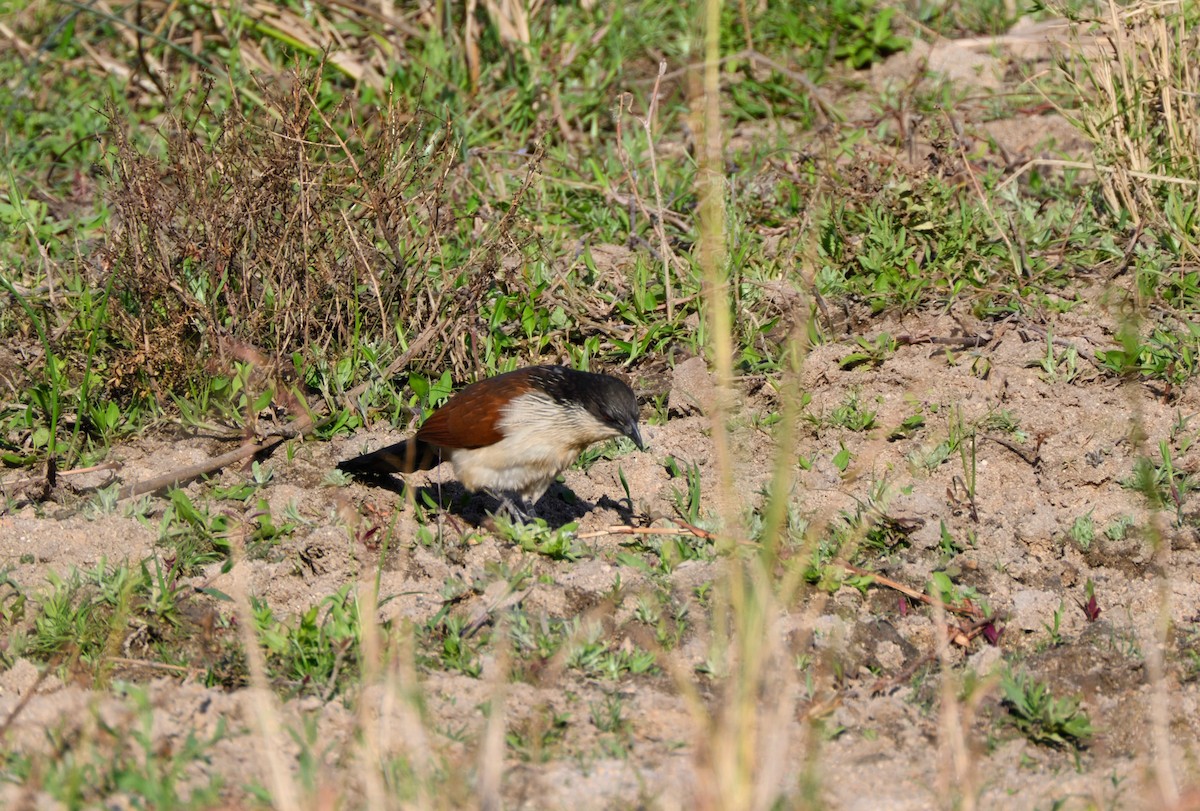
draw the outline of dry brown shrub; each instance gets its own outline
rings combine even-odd
[[[456,176],[457,145],[449,135],[450,126],[421,111],[408,112],[395,105],[341,133],[335,122],[349,117],[340,110],[320,110],[318,79],[293,76],[281,85],[260,83],[261,104],[218,111],[214,93],[195,94],[167,114],[159,130],[160,155],[139,147],[119,121],[112,121],[115,150],[112,200],[116,225],[109,236],[108,263],[114,276],[109,321],[124,352],[111,364],[117,388],[169,388],[212,367],[227,368],[230,359],[278,362],[298,352],[305,359],[326,355],[359,339],[393,341],[397,322],[409,338],[435,322],[468,317],[493,279],[453,278],[437,267],[441,240],[462,237],[448,180]],[[496,253],[513,240],[498,232],[492,240],[478,240],[472,252],[479,275],[497,265]],[[474,295],[454,294],[461,284]]]

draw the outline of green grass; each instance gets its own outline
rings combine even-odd
[[[1178,53],[1194,53],[1194,11],[1169,18],[1176,56],[1153,62],[1169,43],[1136,26],[1120,50],[1128,81],[1111,83],[1083,48],[1015,93],[986,99],[931,80],[873,88],[863,71],[929,36],[1003,32],[1021,10],[990,0],[961,4],[835,0],[722,6],[717,21],[719,107],[734,144],[721,159],[724,263],[706,268],[702,100],[697,9],[640,0],[629,4],[544,4],[518,43],[482,8],[470,30],[456,4],[397,19],[283,2],[268,19],[249,7],[151,4],[163,17],[39,2],[3,11],[19,47],[0,51],[0,480],[38,483],[3,489],[0,518],[78,509],[85,519],[127,511],[157,534],[155,555],[25,580],[32,557],[6,561],[0,584],[0,667],[25,659],[101,691],[141,674],[126,659],[184,668],[207,684],[236,691],[258,678],[235,630],[248,622],[265,653],[265,683],[279,698],[353,702],[386,662],[423,720],[422,691],[443,677],[531,685],[564,673],[587,697],[515,714],[498,738],[511,756],[532,763],[570,753],[583,725],[595,730],[603,756],[625,757],[638,749],[624,686],[675,682],[732,782],[754,773],[754,758],[734,749],[755,734],[746,696],[784,695],[765,629],[806,602],[877,587],[842,564],[911,564],[928,550],[930,589],[946,602],[986,600],[952,565],[975,549],[976,503],[986,497],[980,431],[1028,442],[1017,409],[977,416],[917,391],[898,413],[865,395],[865,380],[895,372],[907,319],[948,314],[988,338],[1028,328],[1041,349],[1031,368],[1046,386],[1139,385],[1170,401],[1195,382],[1199,352],[1195,124],[1153,88],[1196,94]],[[701,529],[742,535],[628,535],[615,546],[578,538],[576,526],[499,526],[504,558],[446,579],[430,616],[400,621],[364,614],[363,591],[338,583],[295,614],[255,598],[247,618],[203,578],[248,562],[298,563],[317,513],[337,510],[367,583],[423,554],[450,559],[470,546],[429,499],[418,500],[416,537],[394,535],[395,517],[337,501],[271,510],[279,457],[218,481],[123,505],[112,491],[74,493],[57,473],[119,458],[126,442],[175,430],[240,442],[312,413],[314,441],[338,439],[370,426],[414,424],[467,381],[538,361],[623,370],[642,380],[664,422],[670,365],[700,354],[766,403],[750,426],[784,449],[772,485],[750,493],[731,477],[734,507],[722,511],[721,461],[659,457],[674,488],[673,515]],[[25,753],[6,754],[0,776],[78,808],[127,792],[158,808],[211,808],[229,792],[217,778],[174,800],[181,773],[219,741],[188,736],[171,752],[150,751],[152,710],[137,685],[128,690],[135,717],[109,750],[80,748],[44,766]],[[1098,172],[1040,162],[1018,172],[979,132],[957,126],[1012,115],[1050,98],[1095,141]],[[1035,680],[1008,675],[999,687],[1012,725],[1029,740],[1075,750],[1092,734],[1088,715]],[[1123,483],[1189,527],[1193,474],[1179,462],[1191,440],[1185,424],[1140,459]],[[798,354],[826,344],[846,382],[839,400],[807,418],[815,434],[835,434],[819,455],[790,449],[804,400]],[[945,475],[967,518],[943,521],[929,549],[911,548],[915,525],[889,509],[908,481]],[[908,443],[907,470],[873,471],[858,503],[807,514],[795,475],[825,470],[828,488],[851,487],[877,440]],[[538,589],[577,566],[609,567],[638,584],[577,605],[537,607]],[[421,774],[417,756],[376,753],[379,779],[409,799],[448,779],[440,762]],[[1066,314],[1093,313],[1098,285],[1117,330],[1090,347],[1057,341]],[[990,375],[987,342],[936,347],[966,375]],[[497,580],[531,599],[477,618],[465,607]],[[703,646],[702,696],[663,654]],[[309,792],[318,792],[319,743],[296,730]],[[1101,541],[1088,511],[1067,532],[1085,553]],[[591,448],[578,465],[625,460],[625,444]],[[902,160],[903,130],[919,117],[922,155]],[[1114,542],[1136,523],[1126,515],[1102,530]],[[625,502],[639,510],[622,469]]]
[[[636,92],[613,140],[613,118],[593,106],[614,88],[649,80],[648,64],[627,57],[650,41],[687,50],[686,26],[666,11],[616,13],[603,40],[584,43],[566,33],[597,21],[569,6],[538,20],[530,36],[563,39],[562,47],[578,53],[562,68],[534,49],[526,61],[486,35],[479,44],[493,66],[480,74],[474,101],[468,70],[432,35],[412,60],[432,74],[417,83],[412,69],[393,75],[390,97],[380,96],[382,76],[352,85],[337,57],[324,63],[260,21],[235,16],[228,30],[254,32],[267,58],[302,58],[290,94],[251,84],[232,41],[212,40],[181,64],[184,78],[166,99],[146,91],[119,102],[109,79],[87,72],[75,79],[48,74],[66,86],[32,109],[20,99],[31,77],[9,64],[11,106],[24,112],[13,129],[2,216],[19,238],[9,244],[10,292],[23,306],[0,319],[0,331],[20,341],[39,336],[44,360],[19,381],[20,398],[0,411],[9,464],[62,455],[67,466],[95,461],[117,439],[139,430],[166,410],[197,424],[214,416],[238,426],[250,410],[292,397],[297,382],[336,416],[333,431],[353,430],[342,394],[358,382],[375,381],[356,407],[394,419],[402,413],[378,372],[430,325],[442,335],[476,321],[470,347],[433,341],[412,359],[415,367],[448,353],[455,376],[510,368],[514,358],[565,357],[577,365],[637,363],[675,350],[698,352],[707,337],[685,323],[702,311],[698,276],[678,248],[668,271],[642,251],[628,267],[597,267],[579,233],[600,244],[636,239],[657,247],[654,200],[676,213],[693,207],[694,166],[682,153],[661,155],[653,175],[627,170],[646,165],[651,145],[637,123],[646,99]],[[983,319],[1062,309],[1073,301],[1066,267],[1102,264],[1122,255],[1102,212],[1079,207],[1073,184],[1051,184],[1033,173],[1026,194],[985,201],[941,173],[910,172],[897,164],[851,175],[824,160],[762,188],[754,178],[771,169],[786,141],[753,146],[729,190],[739,236],[733,260],[739,367],[751,372],[777,370],[782,347],[766,337],[779,320],[760,284],[789,277],[781,256],[766,252],[758,228],[809,220],[816,239],[815,289],[827,300],[859,301],[878,313],[966,304]],[[736,13],[725,19],[729,43],[768,38],[774,59],[798,59],[818,74],[844,62],[855,68],[905,44],[888,30],[900,19],[868,3],[837,0],[798,14],[773,8],[748,32]],[[1130,331],[1119,347],[1097,353],[1102,372],[1182,383],[1195,374],[1196,330],[1180,324]],[[40,197],[79,194],[62,182],[73,173],[89,173],[88,210],[53,216],[26,181],[50,152],[62,165]],[[59,32],[59,60],[84,55],[83,42],[112,45],[120,20],[80,12]],[[1158,263],[1140,259],[1144,292],[1188,302],[1189,277],[1152,270],[1186,254],[1186,243],[1160,242]],[[564,126],[597,148],[584,151],[528,112],[548,92],[557,93]],[[76,247],[102,236],[113,273],[97,287]],[[667,94],[659,105],[657,132],[676,130],[687,111],[678,94]],[[767,113],[737,107],[736,91],[765,98],[734,62],[728,68],[734,106],[755,121]],[[809,118],[804,94],[771,100],[773,116]],[[664,219],[665,237],[685,247],[696,238],[685,216]],[[200,80],[206,64],[228,64],[229,81],[206,87]],[[871,136],[853,128],[840,131],[832,156]],[[865,345],[846,364],[885,358],[885,347]],[[179,47],[151,37],[149,57],[163,59]],[[156,130],[135,125],[147,113],[164,116],[171,126]],[[238,193],[263,174],[280,179],[249,196]],[[532,154],[514,154],[540,127],[545,136]],[[1048,370],[1078,361],[1049,347]],[[987,170],[978,179],[985,197],[1003,178]],[[836,178],[841,194],[819,193],[826,172]],[[1019,241],[997,232],[997,205]],[[560,280],[568,271],[579,279],[564,301]],[[64,295],[31,297],[51,279]],[[258,354],[251,365],[228,360],[247,349]],[[360,21],[344,29],[353,38],[370,34]],[[44,128],[60,133],[61,143],[33,137]],[[294,210],[315,212],[310,223],[284,216]],[[464,173],[447,167],[475,152]],[[313,145],[298,153],[285,146],[297,138]],[[185,14],[180,33],[203,22]],[[123,227],[102,230],[116,211]],[[438,290],[422,300],[413,289]],[[602,316],[580,322],[583,310]]]

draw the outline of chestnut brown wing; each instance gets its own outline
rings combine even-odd
[[[474,449],[494,444],[503,438],[500,427],[506,406],[513,399],[531,390],[532,385],[528,369],[521,369],[477,382],[464,389],[431,415],[418,430],[416,437],[426,443],[447,448]]]

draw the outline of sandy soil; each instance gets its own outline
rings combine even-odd
[[[1150,716],[1156,695],[1166,701],[1177,768],[1191,775],[1200,691],[1179,654],[1196,629],[1200,568],[1194,531],[1147,512],[1143,497],[1123,485],[1138,454],[1171,442],[1181,470],[1196,470],[1196,451],[1183,449],[1176,423],[1200,407],[1194,386],[1169,404],[1141,383],[1117,384],[1081,361],[1080,379],[1071,384],[1047,382],[1036,364],[1045,354],[1045,338],[1017,327],[997,329],[989,345],[965,352],[928,344],[901,346],[877,368],[841,369],[850,343],[814,347],[803,368],[809,415],[827,415],[851,394],[877,413],[877,429],[859,433],[809,422],[797,445],[813,465],[801,473],[796,504],[818,526],[867,499],[881,478],[890,483],[887,515],[920,519],[907,547],[884,559],[886,576],[920,589],[936,568],[952,570],[1003,616],[998,648],[979,640],[951,655],[983,677],[1008,653],[1062,695],[1079,694],[1099,733],[1080,757],[1032,744],[1003,725],[996,690],[989,691],[967,725],[977,784],[988,807],[1029,808],[1067,797],[1125,808],[1156,807],[1147,770],[1151,762]],[[233,592],[237,576],[280,614],[300,612],[346,585],[371,575],[380,553],[355,544],[342,516],[355,516],[362,501],[383,515],[397,509],[396,547],[382,566],[383,617],[425,622],[443,607],[443,588],[454,579],[477,586],[458,610],[468,617],[502,601],[490,563],[533,567],[536,583],[516,597],[529,615],[562,618],[599,613],[618,637],[648,585],[644,574],[615,560],[628,538],[616,535],[589,539],[590,555],[576,562],[549,561],[472,527],[487,499],[476,499],[445,523],[442,550],[416,544],[413,516],[396,493],[355,483],[343,489],[320,484],[336,460],[400,436],[380,430],[329,443],[298,445],[293,460],[271,459],[275,478],[265,491],[274,511],[294,502],[311,524],[285,541],[269,559],[248,561],[223,576],[216,564],[195,583]],[[934,649],[935,629],[927,611],[899,612],[895,593],[842,588],[825,603],[811,650],[844,670],[841,682],[825,685],[833,707],[823,722],[843,731],[818,745],[822,794],[837,808],[927,808],[936,806],[952,771],[926,681],[908,679],[872,695],[878,678],[900,675]],[[685,807],[694,783],[696,724],[671,678],[658,676],[604,683],[566,670],[544,684],[510,684],[504,689],[509,726],[535,723],[550,709],[573,718],[548,763],[512,762],[504,784],[515,808],[606,807],[650,796],[655,807]],[[698,464],[706,490],[714,486],[714,455],[704,415],[677,416],[646,431],[652,450],[570,471],[541,507],[555,522],[577,517],[581,534],[630,521],[617,470],[623,469],[639,515],[671,514],[672,481],[662,461],[668,455]],[[50,573],[156,554],[155,531],[126,517],[39,519],[31,510],[3,518],[0,555],[12,581],[35,591]],[[254,779],[260,740],[247,710],[248,694],[203,688],[190,679],[149,678],[156,738],[168,745],[190,731],[205,735],[223,717],[229,732],[211,751],[208,766],[234,786]],[[92,692],[50,678],[18,715],[9,735],[20,750],[45,750],[45,729],[105,719],[118,729],[132,710],[120,694]],[[964,468],[957,454],[925,473],[905,458],[946,438],[953,418],[976,424],[1004,409],[1038,449],[1033,463],[1003,444],[978,440],[976,520],[953,489]],[[425,675],[427,730],[464,729],[477,741],[487,721],[479,707],[496,692],[495,661],[486,661],[480,679],[434,672]],[[750,418],[777,410],[762,390],[740,397],[733,420],[740,490],[751,503],[769,475],[773,441]],[[298,698],[281,708],[286,725],[315,717],[322,741],[348,741],[359,719],[342,696],[330,702]],[[631,727],[626,759],[605,758],[586,708],[615,689],[622,695]],[[195,458],[187,441],[148,440],[116,451],[130,477],[162,472]],[[1145,664],[1164,590],[1175,639],[1164,680],[1149,681]],[[1082,312],[1062,319],[1055,333],[1083,348],[1107,346],[1103,314]],[[1136,519],[1129,537],[1114,541],[1100,532],[1087,552],[1066,535],[1076,518],[1090,513],[1099,529],[1126,515]],[[876,326],[895,335],[953,336],[961,332],[954,317],[904,319]],[[11,714],[34,682],[34,668],[23,662],[0,675],[0,711]],[[718,563],[692,562],[670,574],[671,592],[694,605],[694,586],[718,576]],[[673,654],[686,673],[702,665],[707,654],[699,621]],[[680,403],[706,384],[707,374],[695,360],[682,366],[674,390]],[[927,425],[910,438],[889,441],[888,433],[919,406],[925,409]],[[942,523],[956,539],[974,535],[974,544],[947,561],[938,550]],[[1093,580],[1102,615],[1092,624],[1076,605]],[[1047,627],[1060,607],[1063,645],[1049,648]],[[970,374],[973,354],[992,361],[986,380]],[[842,446],[854,461],[844,474],[831,461]],[[802,701],[792,722],[799,736],[810,718]],[[327,754],[334,769],[352,767],[332,745]],[[1161,530],[1165,548],[1155,554],[1147,529]],[[448,470],[430,475],[455,493]],[[1140,429],[1147,438],[1141,450],[1128,441]]]

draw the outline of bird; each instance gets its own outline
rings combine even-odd
[[[459,481],[471,492],[485,490],[502,499],[501,509],[514,519],[529,522],[531,505],[535,507],[550,485],[592,443],[619,436],[628,437],[639,450],[646,450],[638,425],[638,405],[633,391],[626,383],[610,375],[580,371],[556,364],[522,368],[471,383],[428,417],[412,438],[338,463],[338,469],[349,474],[375,476],[432,469],[449,460]]]

